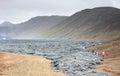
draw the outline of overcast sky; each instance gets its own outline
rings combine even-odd
[[[106,6],[110,6],[120,8],[120,0],[0,0],[0,23],[4,21],[9,21],[13,23],[18,23],[23,22],[31,18],[36,16],[55,15],[66,15],[68,16],[74,14],[74,13],[87,8],[101,7]]]

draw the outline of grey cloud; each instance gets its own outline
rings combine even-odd
[[[96,7],[103,6],[113,6],[110,0],[0,0],[0,22],[5,20],[15,22],[19,22],[27,20],[32,17],[39,15],[72,15],[74,13],[83,9]]]

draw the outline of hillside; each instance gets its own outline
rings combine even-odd
[[[32,38],[33,36],[33,38],[38,36],[39,38],[41,35],[41,33],[45,32],[45,31],[54,26],[60,22],[66,19],[68,17],[66,16],[36,16],[38,17],[34,17],[27,21],[19,24],[13,24],[9,22],[7,22],[7,21],[2,23],[1,25],[0,23],[0,35],[9,36],[13,37],[22,38],[26,37],[29,38],[29,37]]]
[[[45,33],[43,35],[47,37],[55,37],[70,38],[74,39],[73,38],[77,39],[84,38],[90,39],[90,38],[94,39],[98,38],[96,39],[107,39],[111,37],[113,38],[120,37],[120,9],[115,8],[111,7],[98,7],[100,8],[86,9],[76,13],[60,23]]]
[[[80,39],[111,39],[115,38],[120,37],[120,9],[115,8],[111,7],[98,7],[100,8],[86,9],[76,13],[69,17],[65,16],[39,16],[32,18],[29,20],[25,22],[18,24],[14,24],[7,22],[4,23],[0,25],[0,34],[6,35],[9,36],[13,36],[17,38],[39,38],[50,37],[55,38],[53,37],[62,38]]]
[[[42,38],[46,37],[53,38],[63,38],[80,39],[111,39],[120,37],[120,9],[115,8],[111,7],[98,7],[100,8],[87,9],[80,11],[76,13],[69,17],[67,16],[39,16],[32,18],[29,20],[25,22],[18,24],[14,24],[7,22],[4,23],[0,25],[0,34],[3,35],[11,36],[17,38]]]
[[[34,17],[27,21],[23,23],[17,24],[15,25],[18,33],[20,33],[20,37],[40,37],[41,35],[41,33],[43,33],[49,29],[50,28],[54,26],[60,22],[66,19],[68,17],[66,16],[36,16],[38,17]]]
[[[108,51],[109,52],[109,56],[107,57],[105,57],[103,64],[96,67],[98,68],[94,69],[95,70],[108,73],[109,75],[110,76],[119,76],[120,74],[120,64],[119,66],[120,58],[120,38],[118,38],[113,40],[112,40],[106,43],[92,47],[91,49],[94,49],[98,51],[99,53],[99,54],[103,51]]]

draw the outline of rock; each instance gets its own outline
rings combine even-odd
[[[97,66],[95,65],[101,64],[102,58],[97,56],[95,53],[96,51],[93,50],[93,51],[86,50],[87,47],[92,46],[97,44],[96,42],[80,41],[73,41],[61,40],[63,41],[55,40],[50,40],[45,41],[37,40],[10,40],[6,41],[0,41],[0,44],[3,44],[0,46],[0,50],[1,49],[7,52],[12,52],[24,54],[28,54],[33,55],[42,56],[50,60],[51,60],[52,68],[56,71],[63,71],[65,73],[70,75],[71,76],[108,76],[108,75],[103,73],[97,72],[88,72],[88,69],[94,68]],[[8,50],[11,49],[13,50]]]

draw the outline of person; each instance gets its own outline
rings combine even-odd
[[[106,51],[105,54],[107,57],[109,55],[108,51]]]
[[[102,55],[103,59],[105,56],[105,52],[103,50]]]
[[[99,55],[99,52],[97,50],[96,55]]]

